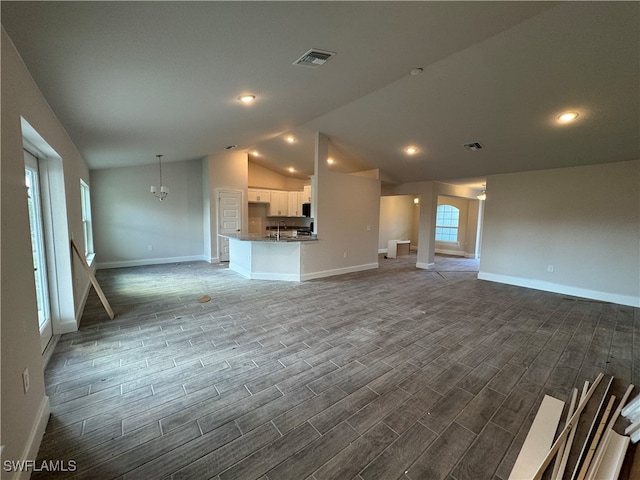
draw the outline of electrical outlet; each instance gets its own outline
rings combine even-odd
[[[554,266],[552,265],[548,265],[547,268],[547,272],[552,273],[554,272]]]
[[[148,251],[152,251],[153,250],[153,246],[152,245],[148,245]]]
[[[26,368],[25,368],[22,374],[23,384],[24,393],[26,394],[28,391],[30,387],[30,383],[28,367]]]
[[[369,225],[367,225],[366,228],[367,231],[371,231],[371,226]]]
[[[348,252],[345,251],[343,254],[343,258],[347,258],[348,256]]]

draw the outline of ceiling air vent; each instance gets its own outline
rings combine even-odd
[[[332,52],[315,49],[311,49],[294,62],[293,65],[298,65],[307,67],[316,68],[326,63],[331,57],[335,55],[335,52]]]
[[[474,143],[463,144],[464,148],[469,151],[476,151],[481,149],[484,147],[478,142],[472,142]]]

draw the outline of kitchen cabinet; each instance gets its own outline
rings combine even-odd
[[[280,191],[272,190],[270,193],[270,199],[269,216],[288,216],[288,191]]]
[[[287,191],[288,197],[288,216],[302,216],[302,203],[301,198],[304,193],[297,191]]]
[[[271,192],[268,190],[249,188],[248,191],[248,202],[265,203],[270,203]]]
[[[301,203],[311,203],[311,194],[312,190],[311,189],[311,185],[306,185],[303,187],[302,198]]]

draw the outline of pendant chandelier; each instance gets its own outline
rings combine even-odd
[[[158,159],[159,167],[160,189],[158,194],[155,184],[150,187],[150,192],[157,198],[162,201],[167,197],[169,192],[168,188],[163,185],[162,175],[162,171],[161,158],[164,155],[155,155]]]

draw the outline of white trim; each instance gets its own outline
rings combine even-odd
[[[433,262],[428,263],[422,262],[417,262],[416,265],[417,268],[429,270],[435,268],[435,263]]]
[[[623,295],[569,286],[533,279],[496,274],[480,271],[477,278],[483,280],[523,287],[567,295],[635,307],[640,307],[640,296]]]
[[[50,415],[50,404],[48,396],[43,396],[36,418],[33,424],[24,450],[21,457],[18,461],[24,462],[28,460],[36,460],[41,443]],[[30,477],[32,472],[28,469],[15,471],[13,474],[12,480],[28,480]]]
[[[602,461],[599,466],[593,477],[597,479],[605,479],[618,478],[631,438],[617,433],[613,430],[609,430],[606,440],[606,449],[604,453]]]
[[[42,354],[42,364],[43,370],[45,370],[59,340],[62,335],[53,335],[47,346]]]
[[[374,263],[357,265],[335,269],[313,272],[305,273],[301,274],[301,279],[302,281],[333,276],[340,275],[362,271],[379,268],[379,262]]]
[[[329,270],[301,274],[291,273],[251,272],[245,268],[234,263],[229,263],[229,269],[249,279],[264,280],[287,281],[303,281],[357,272],[367,270],[379,268],[379,263],[366,264]]]
[[[203,255],[196,255],[192,256],[168,257],[161,258],[143,259],[122,261],[104,262],[96,262],[96,268],[98,269],[119,268],[137,266],[142,266],[172,263],[184,263],[198,261],[207,261],[207,258]]]
[[[300,275],[293,273],[281,273],[259,272],[253,272],[249,278],[251,279],[262,280],[288,281],[293,281],[297,282],[301,281]]]
[[[438,254],[442,254],[455,256],[459,256],[463,257],[466,256],[465,252],[458,250],[450,250],[444,249],[436,248],[435,247],[434,252]]]
[[[449,250],[437,248],[433,251],[437,254],[443,254],[447,255],[458,256],[471,259],[475,259],[479,257],[474,253],[465,252],[460,250]]]
[[[245,268],[244,267],[233,262],[229,262],[229,270],[236,271],[234,272],[238,273],[244,277],[250,279],[251,277],[251,272],[249,269]]]
[[[380,248],[382,249],[378,249],[378,254],[384,254],[388,253],[388,248]]]

